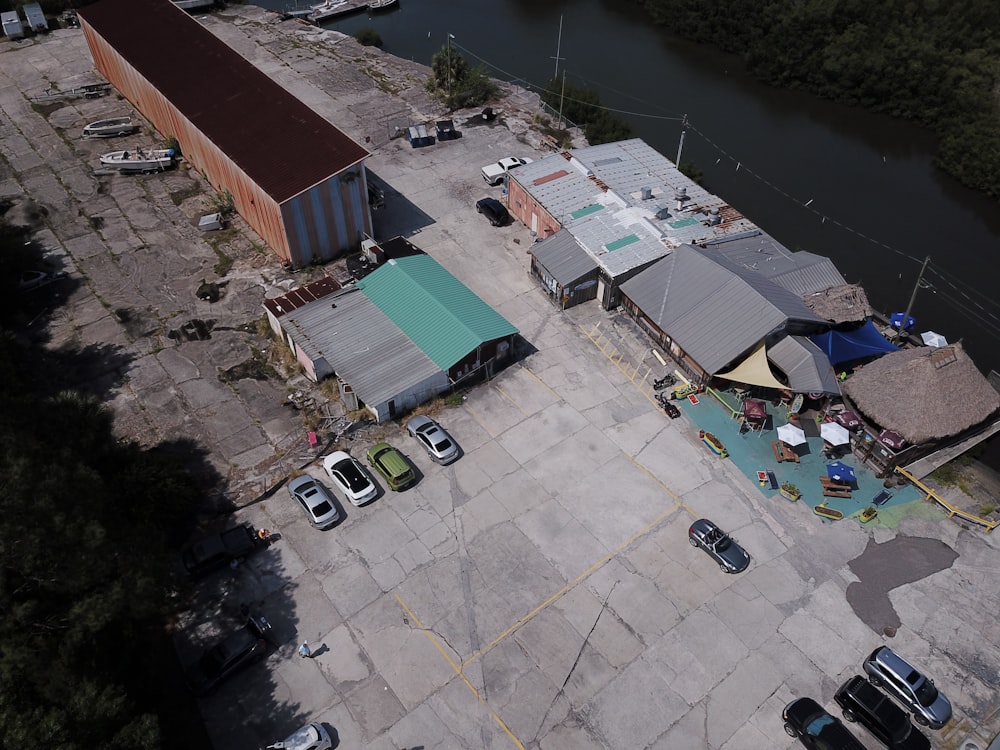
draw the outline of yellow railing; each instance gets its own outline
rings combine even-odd
[[[740,417],[741,411],[735,409],[714,389],[706,387],[705,391],[717,399],[724,408],[731,413],[731,417],[734,419]]]
[[[925,485],[904,468],[896,466],[895,471],[900,474],[925,493],[925,499],[932,500],[946,511],[950,518],[957,516],[962,519],[982,527],[988,532],[994,530],[1000,523],[996,521],[992,521],[976,516],[953,505],[942,498],[932,489]]]

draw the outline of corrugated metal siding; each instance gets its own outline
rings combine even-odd
[[[279,203],[362,161],[370,154],[356,142],[298,100],[168,0],[102,0],[79,10],[80,18],[125,59],[237,165]],[[137,33],[137,27],[149,29],[152,33]]]
[[[389,261],[358,282],[358,286],[370,300],[392,320],[443,370],[447,370],[484,343],[516,334],[518,330],[429,256],[419,255]]]
[[[707,372],[715,374],[758,343],[769,333],[782,327],[790,318],[823,323],[794,295],[750,271],[739,272],[721,259],[689,246],[683,246],[621,286],[622,291],[643,313],[676,342]]]
[[[368,152],[278,86],[168,0],[136,0],[138,5],[154,7],[154,18],[173,34],[181,32],[192,41],[176,50],[161,50],[164,58],[151,60],[145,47],[134,45],[133,13],[126,14],[128,33],[105,16],[121,0],[103,0],[81,12],[82,26],[98,69],[165,137],[174,136],[180,143],[185,159],[202,172],[217,191],[230,191],[236,210],[284,262],[299,267],[357,249],[364,235],[372,232],[362,163],[357,163]],[[195,76],[190,69],[191,60],[201,61],[204,69]],[[162,40],[154,34],[157,49]]]
[[[598,267],[596,262],[579,244],[570,232],[563,230],[545,240],[533,245],[531,251],[541,266],[562,286],[567,286],[588,274],[595,272]]]
[[[347,382],[365,403],[375,405],[384,403],[404,393],[426,389],[428,383],[440,383],[442,389],[448,386],[447,376],[402,330],[359,291],[352,290],[332,298],[327,297],[287,313],[282,319],[282,325],[301,350],[314,360],[325,359],[337,374]]]

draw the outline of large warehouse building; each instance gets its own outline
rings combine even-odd
[[[186,160],[204,175],[217,191],[231,193],[235,209],[283,261],[296,268],[358,250],[362,239],[372,231],[364,163],[369,152],[269,78],[169,0],[102,0],[79,10],[80,21],[98,71],[166,138],[175,137]]]

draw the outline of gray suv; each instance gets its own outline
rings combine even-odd
[[[912,712],[915,721],[936,730],[942,728],[952,717],[952,707],[947,697],[936,688],[932,680],[921,673],[885,645],[874,650],[864,663],[863,668],[872,684],[883,689],[891,696]]]

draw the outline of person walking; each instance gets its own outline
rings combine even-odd
[[[300,657],[305,658],[312,658],[312,652],[310,647],[308,641],[304,641],[298,650]]]

